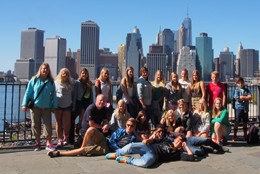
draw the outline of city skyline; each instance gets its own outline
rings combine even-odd
[[[148,54],[149,46],[156,42],[156,35],[160,27],[164,29],[178,30],[181,24],[188,14],[192,21],[192,35],[193,45],[195,45],[195,38],[199,36],[201,32],[205,32],[212,38],[214,53],[214,59],[227,46],[236,56],[239,44],[241,41],[245,49],[253,49],[260,50],[260,39],[258,31],[260,31],[260,24],[256,22],[260,16],[258,8],[260,4],[257,0],[253,0],[249,3],[245,1],[228,2],[221,0],[214,2],[203,0],[197,1],[185,0],[180,2],[176,0],[154,1],[148,3],[134,0],[126,6],[117,0],[105,1],[97,0],[94,2],[87,2],[80,0],[76,3],[72,1],[64,0],[38,2],[29,0],[23,2],[16,0],[1,1],[0,4],[2,8],[0,18],[3,23],[0,38],[1,55],[0,60],[2,61],[0,71],[14,70],[14,66],[15,60],[20,58],[21,31],[30,27],[34,27],[40,30],[44,30],[45,39],[57,35],[67,40],[67,49],[70,48],[75,52],[80,48],[80,29],[81,23],[90,20],[94,21],[100,28],[100,48],[110,48],[111,51],[117,52],[120,44],[125,44],[126,40],[127,34],[132,32],[135,26],[139,28],[142,38],[144,55]],[[162,7],[158,7],[161,3]]]

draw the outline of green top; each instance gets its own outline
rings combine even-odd
[[[217,122],[221,123],[227,126],[231,126],[229,120],[228,113],[226,109],[223,109],[220,116],[218,117],[214,117],[216,118],[212,119],[211,123],[213,123],[213,124]]]

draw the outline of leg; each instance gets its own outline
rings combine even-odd
[[[64,112],[60,109],[55,112],[56,126],[56,132],[58,140],[58,144],[61,145],[62,137],[62,112]]]
[[[226,132],[226,131],[224,127],[221,123],[217,122],[214,124],[214,130],[216,134],[216,143],[220,144],[221,140],[224,134],[225,136]]]
[[[71,122],[70,124],[71,118],[71,112],[67,110],[63,111],[63,121],[62,119],[63,123],[63,132],[64,130],[63,134],[64,138],[64,142],[68,142],[68,138],[70,129]]]
[[[60,156],[75,156],[80,155],[84,153],[84,147],[82,147],[80,148],[68,151],[60,151]]]
[[[30,110],[31,118],[31,126],[32,132],[35,137],[36,141],[36,144],[40,145],[41,128],[41,110],[38,108],[34,108]]]
[[[44,126],[44,130],[46,138],[46,145],[52,144],[51,143],[52,130],[51,115],[51,109],[41,109],[42,111],[42,118]]]

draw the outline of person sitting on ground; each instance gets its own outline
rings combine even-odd
[[[126,122],[130,117],[130,113],[129,115],[126,104],[123,99],[120,99],[118,102],[117,107],[112,115],[111,119],[109,123],[110,126],[109,127],[110,131],[113,132],[119,128],[125,128]]]
[[[173,160],[180,160],[193,161],[194,157],[192,153],[185,142],[182,141],[182,137],[178,137],[174,139],[174,142],[165,136],[165,131],[162,126],[158,126],[154,133],[154,137],[150,137],[149,139],[143,140],[143,142],[135,143],[131,143],[116,151],[116,153],[108,153],[106,156],[107,159],[116,159],[116,161],[120,163],[124,163],[134,165],[140,167],[149,167],[158,162],[167,162]],[[133,157],[128,155],[130,154],[139,154],[140,158]],[[187,152],[187,154],[182,152],[183,147]]]
[[[167,133],[169,136],[173,136],[172,135],[175,130],[176,126],[176,117],[174,112],[171,108],[170,110],[166,111],[164,115],[163,115],[161,120],[160,122],[161,126],[162,124],[165,130],[166,129],[167,131]]]
[[[151,127],[148,122],[148,119],[146,115],[145,111],[142,110],[140,111],[139,112],[136,119],[137,123],[137,134],[143,141],[143,139],[147,139],[150,135],[151,131]]]
[[[136,135],[135,134],[136,122],[134,118],[129,118],[127,122],[126,123],[126,128],[120,128],[112,134],[112,136],[107,140],[103,134],[95,128],[91,127],[86,132],[84,137],[83,142],[80,148],[68,151],[50,151],[46,154],[51,158],[55,157],[64,156],[73,156],[82,155],[86,156],[95,155],[103,155],[111,151],[113,152],[120,148],[121,148],[130,143],[133,142],[137,141]],[[91,143],[91,145],[88,144]]]

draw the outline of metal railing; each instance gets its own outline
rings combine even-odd
[[[27,85],[27,83],[13,82],[15,83],[0,83],[0,142],[5,143],[5,142],[26,141],[30,141],[34,139],[31,131],[31,127],[30,116],[29,111],[25,112],[21,111],[21,105],[23,98]],[[259,122],[260,100],[259,94],[260,90],[260,85],[251,85],[247,86],[251,92],[254,98],[250,101],[249,108],[249,117],[250,121],[255,121]],[[232,100],[233,92],[235,88],[235,83],[225,83],[227,88],[227,108],[229,112],[229,116],[231,123],[234,119],[234,112],[232,108]],[[113,86],[113,95],[115,95],[116,90],[119,83],[114,81]],[[53,117],[53,124],[55,121],[54,115]]]

